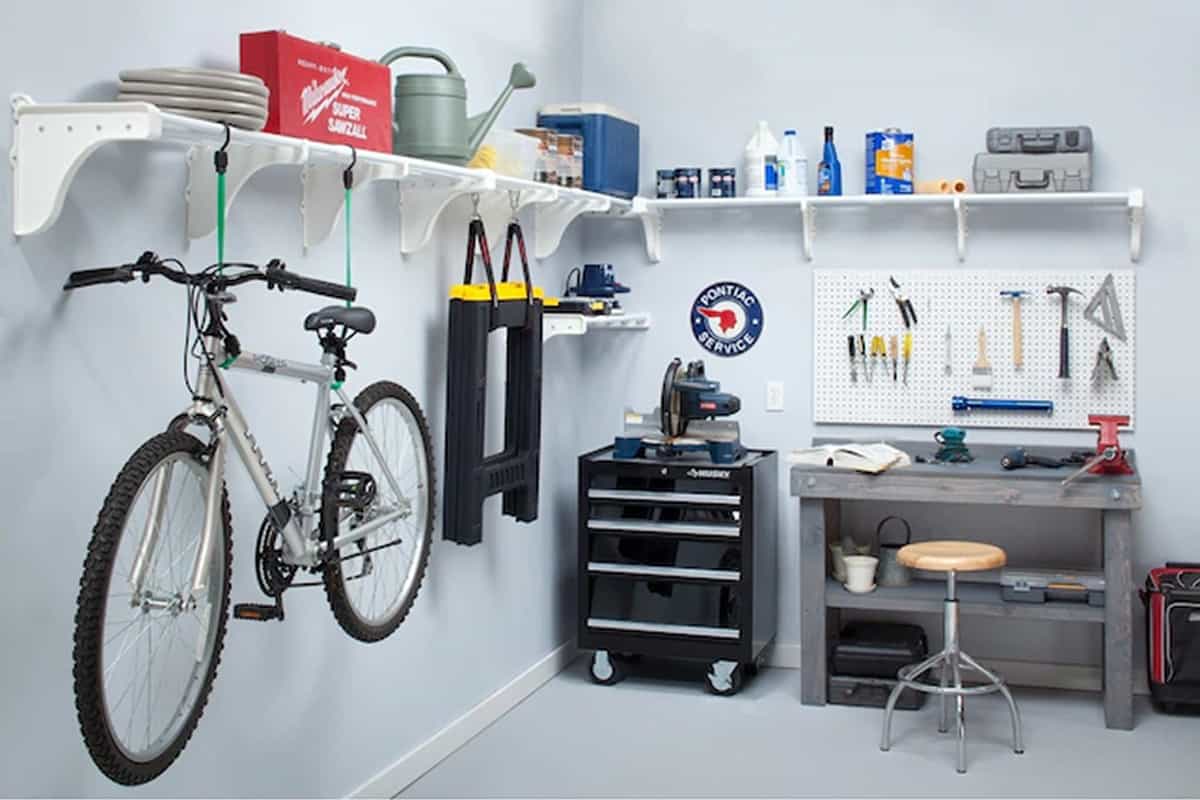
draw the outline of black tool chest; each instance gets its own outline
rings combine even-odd
[[[719,694],[734,694],[740,686],[743,673],[755,669],[766,647],[774,640],[777,622],[776,537],[777,455],[772,451],[752,451],[732,465],[713,465],[708,458],[615,460],[611,446],[582,455],[579,460],[579,603],[578,638],[581,649],[594,650],[593,679],[601,683],[617,683],[632,657],[642,656],[710,661],[709,689]]]

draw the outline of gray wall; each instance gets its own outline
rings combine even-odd
[[[1193,106],[1200,65],[1192,39],[1200,19],[1196,3],[1162,1],[1128,5],[1078,1],[987,4],[929,0],[914,3],[662,2],[615,1],[585,4],[583,95],[621,106],[642,123],[642,187],[650,191],[656,167],[737,165],[757,119],[768,119],[776,136],[797,127],[810,160],[809,186],[814,186],[823,125],[835,124],[847,194],[863,190],[862,131],[893,125],[916,132],[918,173],[927,177],[966,175],[989,125],[1090,123],[1096,133],[1096,189],[1145,188],[1148,201],[1145,251],[1138,269],[1138,432],[1126,440],[1139,449],[1147,509],[1136,516],[1138,570],[1168,558],[1198,558],[1189,453],[1195,438],[1189,395],[1197,379],[1175,356],[1191,337],[1188,321],[1200,284],[1194,265],[1200,252],[1192,224],[1200,209],[1176,145],[1189,140],[1198,121]],[[853,429],[812,425],[812,268],[954,268],[954,226],[949,212],[856,211],[818,216],[815,262],[803,262],[796,211],[755,212],[687,212],[666,216],[663,262],[646,267],[640,226],[589,221],[583,247],[590,258],[614,261],[656,317],[654,334],[642,352],[623,352],[609,367],[629,379],[601,390],[592,402],[606,410],[631,402],[650,407],[664,365],[671,356],[701,357],[688,327],[689,305],[701,287],[720,279],[741,280],[757,292],[765,305],[765,335],[749,355],[708,361],[710,375],[743,397],[742,427],[748,444],[785,449],[806,445],[813,435],[930,436],[927,429]],[[1120,211],[986,212],[971,213],[967,268],[1127,268],[1128,229]],[[1016,543],[1013,560],[1095,563],[1099,554],[1085,515],[926,513],[910,508],[919,535],[981,537]],[[980,654],[1098,665],[1098,629],[989,623],[968,627],[966,644]],[[788,501],[781,516],[782,643],[798,642],[796,504]],[[973,441],[1094,444],[1093,435],[977,431]],[[765,381],[786,381],[786,412],[765,413]],[[855,508],[848,519],[864,540],[884,509]]]
[[[41,236],[0,241],[4,288],[0,295],[0,369],[6,377],[0,401],[5,467],[0,489],[6,571],[0,594],[0,622],[5,654],[0,661],[0,794],[70,796],[337,796],[353,790],[571,637],[574,482],[571,460],[581,447],[570,414],[579,368],[571,339],[547,345],[541,519],[528,527],[500,519],[498,501],[488,502],[484,545],[468,550],[436,538],[428,576],[412,614],[395,635],[374,646],[351,641],[336,625],[319,588],[289,593],[286,624],[231,622],[219,678],[198,732],[177,764],[150,786],[129,791],[111,784],[93,767],[80,740],[71,691],[71,636],[78,577],[91,528],[110,481],[135,447],[162,427],[187,401],[180,371],[185,295],[171,285],[104,287],[63,298],[59,288],[70,269],[129,260],[145,249],[183,257],[193,268],[214,260],[214,239],[184,242],[184,149],[174,146],[127,145],[100,149],[80,170],[58,224]],[[93,5],[58,1],[15,4],[8,12],[0,68],[0,95],[21,91],[43,101],[110,99],[119,68],[197,63],[236,68],[238,32],[281,27],[308,38],[330,39],[363,56],[377,55],[397,44],[427,44],[450,51],[468,79],[472,110],[482,110],[501,87],[513,60],[526,60],[539,78],[538,88],[516,94],[499,122],[508,128],[530,123],[540,103],[577,99],[580,77],[578,4],[552,0],[455,6],[388,2],[329,4],[282,2],[205,5],[126,1]],[[350,387],[389,377],[411,388],[432,421],[441,483],[447,288],[461,275],[467,205],[448,215],[432,244],[416,256],[401,258],[394,184],[373,184],[355,199],[355,278],[362,302],[380,315],[376,333],[354,341],[350,356],[362,364]],[[300,273],[340,280],[342,230],[306,255],[301,252],[298,170],[280,167],[258,174],[240,194],[229,215],[229,257],[261,260],[279,256]],[[282,485],[290,489],[302,467],[312,402],[307,388],[242,376],[234,386]],[[313,361],[320,352],[300,321],[322,298],[242,290],[231,317],[246,347]],[[230,483],[235,533],[233,601],[257,600],[252,567],[254,535],[263,513],[239,466],[232,466]],[[557,257],[535,268],[538,279],[554,286],[578,259],[578,235],[571,231]],[[10,174],[0,170],[0,219],[10,220]]]

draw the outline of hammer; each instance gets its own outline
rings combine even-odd
[[[1023,343],[1022,332],[1021,299],[1027,293],[1023,290],[1001,290],[1000,295],[1012,299],[1013,357],[1013,367],[1020,370],[1023,366]]]
[[[1083,294],[1078,290],[1068,286],[1049,286],[1046,290],[1046,294],[1059,294],[1061,301],[1060,354],[1058,378],[1065,379],[1070,377],[1069,366],[1068,301],[1071,293]]]

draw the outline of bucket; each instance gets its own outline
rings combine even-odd
[[[877,525],[876,534],[880,562],[879,571],[879,584],[886,587],[907,586],[911,581],[911,572],[909,568],[900,563],[898,556],[900,549],[911,542],[911,527],[907,521],[901,517],[895,516],[887,516]],[[899,543],[885,543],[882,538],[883,530],[887,523],[894,520],[904,524],[905,534],[903,542]]]

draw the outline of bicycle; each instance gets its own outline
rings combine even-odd
[[[356,289],[293,274],[277,259],[261,268],[251,264],[223,264],[190,274],[179,261],[145,253],[133,264],[73,272],[63,290],[160,277],[189,288],[184,377],[194,399],[188,408],[136,450],[118,474],[99,513],[86,556],[78,595],[73,657],[76,706],[85,744],[98,768],[117,784],[136,785],[156,778],[179,756],[197,725],[215,679],[227,624],[232,560],[232,528],[224,471],[230,445],[246,468],[267,509],[256,547],[257,584],[273,603],[235,605],[236,619],[284,620],[283,593],[293,586],[323,585],[334,617],[348,635],[364,642],[379,641],[394,632],[410,610],[425,573],[432,535],[435,483],[428,425],[418,402],[400,385],[386,381],[372,383],[351,402],[343,386],[347,368],[357,367],[345,355],[348,340],[373,331],[376,319],[369,309],[351,306]],[[221,372],[230,369],[280,376],[318,387],[304,482],[285,499]],[[228,328],[225,307],[236,299],[230,289],[253,281],[345,300],[346,306],[329,306],[306,316],[304,329],[315,332],[322,349],[320,364],[306,364],[245,351]],[[188,368],[188,352],[199,361],[194,386]],[[301,569],[321,579],[296,582]],[[327,437],[331,443],[321,476],[321,458]]]

